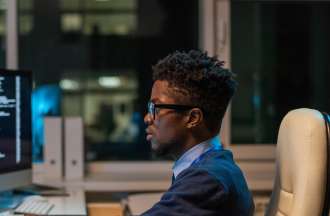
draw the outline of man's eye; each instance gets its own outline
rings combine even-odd
[[[159,108],[155,108],[155,113],[158,114],[159,114],[160,110]]]

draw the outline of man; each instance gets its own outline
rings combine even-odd
[[[241,171],[234,161],[230,151],[223,149],[218,135],[220,130],[222,120],[229,102],[233,95],[236,88],[236,83],[231,72],[223,68],[223,62],[218,60],[214,57],[208,57],[206,53],[193,50],[186,53],[177,51],[161,60],[153,67],[153,78],[154,82],[147,113],[144,120],[147,125],[147,140],[151,142],[152,149],[159,155],[172,155],[176,160],[173,169],[173,179],[171,187],[165,192],[160,201],[142,215],[149,216],[178,215],[201,216],[205,215],[228,216],[248,216],[253,215],[254,205],[244,177]]]

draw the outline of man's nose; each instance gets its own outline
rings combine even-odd
[[[150,113],[148,113],[144,116],[144,120],[145,124],[149,125],[152,124],[153,120],[153,119]]]

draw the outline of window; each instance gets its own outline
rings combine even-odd
[[[281,120],[288,111],[296,108],[307,107],[330,112],[330,91],[326,88],[330,80],[330,66],[327,57],[330,53],[330,31],[328,27],[330,23],[330,3],[306,1],[294,2],[241,1],[237,0],[231,2],[231,68],[236,73],[239,84],[238,91],[232,102],[232,127],[232,144],[272,144],[276,143],[277,134]]]
[[[198,1],[185,0],[178,2],[163,0],[113,0],[109,1],[101,0],[54,0],[50,1],[38,0],[19,0],[19,67],[33,70],[34,75],[35,91],[46,86],[56,86],[61,89],[61,115],[68,116],[82,116],[85,126],[86,161],[126,160],[159,160],[151,153],[149,145],[145,139],[143,117],[145,113],[152,83],[151,76],[151,65],[155,64],[157,60],[176,50],[198,49]],[[185,13],[181,12],[185,7]]]

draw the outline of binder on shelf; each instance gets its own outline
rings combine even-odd
[[[84,151],[83,128],[83,123],[81,117],[66,117],[64,120],[64,130],[65,136],[64,140],[65,152],[65,179],[67,180],[82,179],[84,176]]]
[[[62,131],[62,121],[61,117],[44,117],[44,142],[45,140],[44,147],[44,167],[45,177],[53,179],[61,179],[63,176],[63,151],[62,138],[63,140]]]

